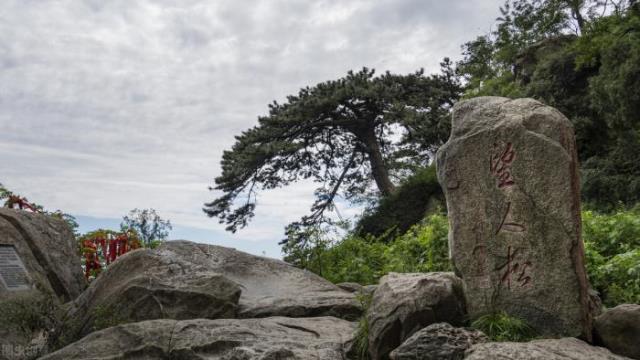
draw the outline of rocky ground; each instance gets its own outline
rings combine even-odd
[[[464,282],[452,273],[390,274],[382,278],[377,286],[362,287],[356,284],[333,284],[313,274],[277,260],[255,256],[227,248],[184,241],[169,241],[154,249],[139,249],[122,256],[84,290],[77,288],[82,275],[71,266],[78,263],[75,256],[63,257],[65,253],[73,254],[71,234],[58,227],[57,220],[38,215],[16,215],[3,210],[0,214],[1,243],[14,245],[32,281],[38,280],[39,286],[19,294],[4,288],[0,289],[0,300],[6,302],[18,296],[33,300],[40,293],[50,292],[64,305],[65,333],[43,329],[33,344],[40,346],[43,359],[356,359],[363,350],[374,359],[609,359],[640,358],[640,305],[622,305],[603,313],[595,322],[595,346],[577,338],[541,339],[523,343],[491,342],[482,332],[464,327],[468,323]],[[36,358],[36,352],[18,351],[11,347],[20,337],[9,324],[1,323],[2,359]],[[47,354],[47,334],[62,338],[68,345]],[[40,235],[56,245],[47,256],[42,255],[45,240],[35,241]],[[57,269],[61,269],[54,278],[50,273]],[[71,293],[76,295],[71,301],[67,301]]]

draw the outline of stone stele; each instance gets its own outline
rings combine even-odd
[[[468,312],[472,319],[485,313],[501,310],[524,319],[542,336],[581,336],[590,339],[591,319],[588,301],[588,285],[584,264],[584,251],[581,236],[580,199],[577,155],[572,123],[557,110],[531,99],[511,99],[496,97],[479,97],[458,103],[453,110],[451,137],[437,153],[437,173],[446,197],[450,224],[449,241],[451,256],[456,273],[463,278]]]

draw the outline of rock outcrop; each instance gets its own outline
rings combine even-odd
[[[68,225],[61,219],[48,215],[10,209],[0,208],[0,277],[0,298],[10,297],[13,293],[35,289],[54,294],[64,303],[74,299],[86,288],[86,283],[79,265],[79,258],[77,254],[77,246],[72,232]]]
[[[242,291],[239,301],[238,318],[251,318],[273,316],[305,317],[320,316],[333,316],[350,320],[356,320],[363,311],[354,294],[345,291],[313,273],[300,269],[281,261],[252,255],[232,249],[213,245],[197,244],[186,241],[169,241],[161,245],[157,250],[160,255],[170,258],[180,258],[221,274],[239,285]]]
[[[174,319],[179,320],[199,318],[234,318],[238,310],[238,302],[241,291],[238,285],[221,274],[201,265],[192,263],[180,257],[169,256],[155,250],[139,249],[126,254],[110,265],[75,302],[72,317],[79,328],[79,334],[85,335],[92,331],[109,325],[155,319]]]
[[[398,347],[401,343],[417,331],[431,324],[439,322],[446,322],[456,325],[461,324],[465,319],[464,307],[464,296],[462,292],[462,281],[452,273],[413,273],[405,274],[391,273],[381,278],[379,285],[374,293],[371,305],[366,315],[369,325],[369,353],[373,359],[385,359],[391,351]]]
[[[451,138],[437,153],[438,178],[446,195],[450,228],[450,249],[456,273],[464,279],[468,313],[471,318],[496,309],[523,318],[543,336],[591,336],[592,323],[581,233],[579,177],[574,132],[571,122],[557,110],[531,99],[511,99],[495,97],[480,97],[457,103],[453,110]]]
[[[435,323],[415,333],[405,341],[400,346],[390,353],[391,360],[463,360],[465,351],[473,345],[479,343],[487,342],[488,338],[480,331],[468,328],[460,328],[454,327],[447,323]]]
[[[596,318],[594,327],[596,341],[615,353],[636,359],[640,359],[640,305],[636,304],[622,304],[608,310]]]
[[[256,359],[305,359],[340,360],[344,359],[352,344],[356,327],[354,323],[332,317],[297,318],[270,317],[258,319],[225,319],[211,320],[201,319],[181,321],[171,320],[153,320],[117,326],[92,333],[83,339],[41,359],[48,360],[129,359]]]
[[[509,360],[628,360],[628,358],[616,355],[604,348],[592,346],[583,341],[573,338],[564,338],[560,339],[553,339],[539,340],[523,343],[511,342],[489,343],[476,344],[469,349],[466,354],[465,360],[492,360],[496,359]]]

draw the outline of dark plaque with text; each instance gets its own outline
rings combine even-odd
[[[10,291],[26,290],[30,289],[30,286],[27,273],[23,263],[20,258],[13,245],[0,245],[0,280],[5,288]]]

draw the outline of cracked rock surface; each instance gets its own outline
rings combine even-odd
[[[172,320],[152,320],[113,327],[90,334],[81,340],[42,358],[48,360],[101,359],[185,359],[312,359],[333,360],[344,359],[352,343],[356,327],[354,323],[332,317],[302,318],[271,317],[258,319],[221,319],[215,320],[201,319],[180,321]]]
[[[605,348],[592,346],[581,340],[574,338],[563,338],[561,339],[553,339],[537,340],[523,343],[511,342],[489,343],[477,344],[471,347],[466,353],[465,360],[491,360],[495,359],[508,360],[631,360],[622,356],[615,355]]]
[[[238,285],[223,275],[205,267],[185,260],[179,257],[169,257],[155,250],[141,249],[125,254],[108,267],[74,303],[71,313],[74,322],[78,324],[81,336],[103,327],[121,323],[157,319],[174,319],[178,320],[198,318],[232,318],[236,316],[241,289]]]
[[[70,314],[79,327],[81,336],[104,327],[122,323],[156,319],[184,320],[188,319],[249,318],[276,316],[300,317],[331,316],[355,320],[362,311],[355,295],[343,290],[314,274],[297,268],[278,260],[251,255],[233,249],[184,241],[167,241],[156,249],[141,249],[125,254],[108,267],[73,304]]]

